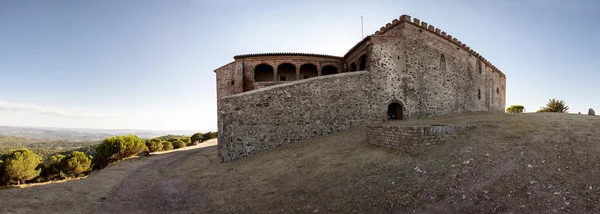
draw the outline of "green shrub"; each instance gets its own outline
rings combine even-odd
[[[211,139],[217,138],[218,134],[218,132],[207,132],[203,134],[202,135],[202,139],[205,141]]]
[[[92,165],[92,157],[82,152],[78,151],[75,151],[70,154],[61,160],[61,171],[65,173],[65,175],[72,177],[77,177],[85,174],[91,171]]]
[[[185,143],[182,139],[178,139],[173,142],[172,143],[173,148],[176,149],[182,148],[186,146],[186,141]]]
[[[162,141],[163,147],[163,149],[161,150],[166,151],[173,150],[174,148],[171,142],[167,141]]]
[[[145,144],[145,140],[134,135],[127,135],[123,136],[116,136],[107,138],[100,144],[96,147],[93,160],[94,168],[101,169],[105,167],[109,164],[123,159],[132,156],[136,155],[144,151],[148,150]]]
[[[61,154],[56,154],[52,156],[51,156],[44,165],[40,174],[40,176],[46,180],[49,180],[62,179],[61,163],[65,156]]]
[[[525,110],[524,106],[520,105],[512,105],[506,109],[506,112],[509,113],[521,113],[525,112]]]
[[[193,134],[190,138],[190,140],[192,144],[195,143],[199,143],[203,142],[203,138],[202,133],[197,133]]]
[[[162,151],[163,147],[163,142],[162,140],[157,138],[153,138],[146,141],[146,145],[148,148],[149,152],[157,152]]]
[[[22,148],[23,149],[11,150],[2,155],[0,158],[3,162],[0,171],[2,171],[3,179],[4,180],[9,183],[15,183],[20,184],[26,181],[34,178],[39,175],[41,170],[37,167],[41,162],[41,158],[37,155],[28,149]]]
[[[569,108],[564,101],[555,99],[550,99],[546,105],[545,107],[541,107],[541,109],[536,112],[551,112],[564,113],[568,113],[568,110]]]

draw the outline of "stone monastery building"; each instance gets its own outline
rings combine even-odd
[[[218,149],[223,161],[228,161],[280,146],[362,125],[391,120],[401,120],[477,111],[503,112],[505,105],[506,77],[501,71],[472,49],[447,33],[427,23],[403,14],[373,34],[360,41],[343,56],[301,53],[270,53],[239,55],[234,56],[234,61],[215,70],[217,82],[218,114]]]

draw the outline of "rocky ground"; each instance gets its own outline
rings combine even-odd
[[[475,124],[477,128],[417,156],[366,144],[365,126],[283,147],[231,162],[220,163],[213,141],[196,148],[125,161],[81,180],[21,189],[0,190],[0,213],[274,213],[496,213],[500,212],[527,213],[552,213],[556,212],[595,213],[600,212],[600,118],[586,115],[543,113],[521,114],[494,114],[472,113],[419,120],[393,122],[400,124]]]

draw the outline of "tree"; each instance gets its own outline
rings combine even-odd
[[[45,165],[45,167],[42,171],[42,176],[49,180],[52,180],[56,178],[61,179],[62,179],[61,163],[65,156],[61,154],[57,154],[50,157]]]
[[[5,180],[11,183],[16,181],[17,185],[36,177],[40,174],[41,169],[36,169],[41,161],[40,157],[28,149],[22,148],[23,149],[11,150],[2,155],[0,158],[3,162],[1,170]]]
[[[76,177],[87,172],[91,171],[92,161],[92,157],[82,152],[78,151],[75,151],[70,154],[61,160],[61,170],[67,175],[71,177]]]
[[[541,107],[541,109],[536,112],[552,112],[563,113],[567,113],[569,108],[564,101],[555,99],[550,99],[546,105],[545,107]]]
[[[185,143],[182,139],[178,139],[173,142],[172,143],[173,148],[176,149],[182,148],[186,146],[186,141]]]
[[[190,139],[192,144],[196,143],[200,143],[203,142],[203,138],[202,133],[196,133],[194,134],[190,137]]]
[[[95,168],[100,169],[105,167],[109,164],[140,153],[140,152],[148,150],[145,144],[145,140],[134,135],[126,135],[122,136],[115,136],[107,138],[100,144],[96,147],[93,160]]]
[[[153,138],[146,141],[146,145],[148,148],[149,152],[158,152],[163,150],[163,142],[162,140],[157,138]]]
[[[162,141],[163,145],[163,151],[167,151],[175,149],[174,148],[171,142],[167,141]]]
[[[520,105],[512,105],[506,109],[506,112],[509,113],[521,113],[525,112],[525,110],[524,106]]]

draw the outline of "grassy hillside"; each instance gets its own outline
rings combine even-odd
[[[520,213],[565,211],[594,212],[600,209],[600,183],[597,178],[600,167],[600,118],[591,116],[548,113],[530,114],[478,114],[474,113],[410,121],[397,121],[402,124],[475,124],[479,127],[456,140],[437,146],[420,156],[413,156],[400,152],[367,144],[364,127],[354,129],[276,149],[232,162],[220,163],[216,154],[192,156],[178,166],[161,170],[162,176],[159,180],[184,180],[187,188],[185,201],[190,204],[200,200],[210,202],[195,208],[200,212],[264,213],[284,211],[301,212],[375,213],[450,212],[456,213],[473,212],[516,212]],[[160,183],[155,183],[151,188],[160,188]],[[418,172],[414,168],[418,166],[424,172]]]
[[[452,213],[550,213],[558,212],[595,213],[600,209],[600,182],[597,177],[600,171],[600,118],[595,116],[548,113],[518,114],[494,114],[472,113],[417,120],[393,122],[406,125],[417,124],[474,124],[479,126],[454,140],[445,142],[418,156],[367,144],[365,135],[366,127],[361,127],[278,148],[231,162],[221,163],[215,147],[156,155],[139,160],[129,160],[83,180],[58,185],[7,191],[4,197],[0,193],[0,200],[9,204],[0,210],[21,210],[28,212],[39,209],[68,210],[72,204],[88,204],[84,212],[115,213],[139,212],[150,213],[192,212],[197,213]],[[20,202],[22,198],[29,198],[33,195],[58,195],[65,197],[50,197]]]

